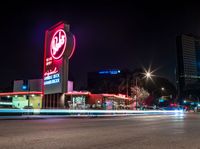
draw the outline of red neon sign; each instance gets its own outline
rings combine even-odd
[[[50,48],[50,52],[52,57],[57,60],[58,59],[59,59],[63,56],[66,46],[67,41],[67,37],[65,31],[62,29],[60,29],[56,31],[53,36],[51,42]]]
[[[50,70],[44,73],[44,76],[48,76],[56,73],[58,72],[58,70],[56,66],[53,70],[54,71]]]
[[[69,60],[71,58],[75,50],[76,44],[76,39],[74,35],[73,36],[73,47],[71,52],[69,56]]]

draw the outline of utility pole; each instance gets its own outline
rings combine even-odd
[[[136,111],[137,109],[137,96],[138,92],[137,81],[137,76],[135,81],[137,82],[135,82],[136,88]]]
[[[128,74],[126,77],[126,95],[128,98]]]

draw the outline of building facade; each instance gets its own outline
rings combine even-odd
[[[183,35],[177,36],[176,45],[177,43],[177,71],[176,69],[177,85],[178,93],[180,98],[184,98],[188,96],[195,95],[195,92],[197,92],[199,84],[200,74],[200,38],[193,35],[181,34]]]
[[[106,70],[102,70],[88,73],[87,84],[88,87],[87,87],[89,91],[96,94],[101,93],[107,93],[118,94],[118,93],[127,94],[131,92],[128,92],[130,85],[130,78],[127,77],[132,75],[129,73],[131,72],[122,71],[118,69],[110,69]]]
[[[43,79],[34,79],[32,80],[15,80],[13,84],[13,92],[8,92],[0,93],[0,108],[5,108],[24,109],[28,108],[35,109],[61,109],[59,108],[66,109],[78,110],[83,109],[105,109],[109,110],[114,109],[130,109],[134,107],[131,104],[133,99],[124,95],[120,94],[93,94],[89,92],[85,91],[81,92],[83,91],[77,92],[79,91],[73,91],[73,83],[72,81],[68,81],[68,90],[63,96],[63,101],[62,108],[59,104],[60,102],[55,96],[55,100],[44,100],[44,94],[42,91],[42,85]]]
[[[1,93],[0,94],[0,108],[7,108],[7,107],[20,109],[29,108],[37,109],[46,108],[58,108],[59,106],[56,101],[58,100],[44,100],[44,95],[42,90],[43,79],[32,79],[30,80],[14,80],[13,85],[13,92]],[[73,90],[73,83],[72,81],[68,81],[68,92],[74,91]],[[47,105],[44,104],[46,103]]]

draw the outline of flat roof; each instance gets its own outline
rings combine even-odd
[[[42,95],[42,92],[36,91],[30,91],[28,92],[8,92],[0,93],[0,97],[9,96],[22,95],[32,95],[33,94]]]

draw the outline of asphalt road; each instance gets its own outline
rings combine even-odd
[[[135,149],[166,149],[200,149],[200,114],[188,114],[184,115],[178,115],[174,116],[164,115],[134,116],[107,118],[75,118],[51,119],[29,120],[0,120],[0,149],[65,149]]]

